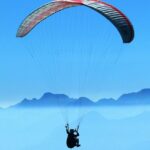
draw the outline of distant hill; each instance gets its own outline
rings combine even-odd
[[[106,98],[105,98],[98,100],[96,103],[96,105],[101,106],[99,105],[104,105],[102,106],[107,105],[105,106],[109,105],[113,105],[116,104],[116,100],[112,98],[107,98],[109,99]]]
[[[150,103],[150,89],[145,89],[141,90],[142,91],[126,94],[125,94],[119,97],[119,99],[117,101],[118,104],[121,105],[149,105]]]
[[[19,103],[11,107],[54,107],[71,106],[93,106],[95,103],[89,99],[85,97],[81,97],[78,99],[69,98],[67,95],[61,94],[45,93],[41,98],[37,99],[33,98],[35,99],[28,100],[30,99],[25,99]]]
[[[106,98],[98,100],[97,102],[93,102],[93,101],[85,97],[81,97],[77,99],[71,98],[66,95],[62,94],[45,93],[42,97],[38,99],[34,98],[30,100],[29,99],[25,99],[16,105],[12,106],[13,107],[33,107],[51,107],[68,106],[81,106],[79,107],[86,106],[114,106],[139,105],[149,105],[150,103],[150,89],[144,89],[142,90],[137,92],[125,94],[122,95],[116,100],[112,98],[110,98],[106,99]]]
[[[125,94],[122,95],[117,99],[116,100],[111,98],[109,99],[100,99],[100,100],[96,102],[98,106],[99,105],[109,105],[113,106],[111,105],[118,106],[133,105],[149,105],[150,103],[150,89],[143,89],[143,90],[136,92]]]

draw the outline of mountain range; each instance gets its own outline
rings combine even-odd
[[[16,108],[23,107],[27,108],[30,107],[50,107],[69,106],[81,106],[79,107],[86,106],[122,106],[141,105],[149,105],[150,103],[150,89],[142,89],[141,91],[125,94],[121,95],[118,99],[108,98],[104,98],[99,100],[95,102],[85,97],[81,97],[77,99],[68,97],[67,95],[63,94],[55,94],[48,92],[44,94],[43,95],[42,97],[38,99],[34,98],[30,100],[31,99],[25,99],[23,100],[19,103],[13,106],[11,106],[11,108],[18,107]]]

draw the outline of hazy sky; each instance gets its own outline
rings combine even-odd
[[[140,89],[150,87],[150,71],[149,67],[150,61],[150,44],[149,40],[150,26],[150,10],[149,8],[150,4],[149,0],[142,1],[142,4],[134,0],[126,0],[122,1],[114,0],[107,0],[108,3],[112,4],[124,12],[130,19],[134,26],[135,30],[135,40],[130,44],[123,44],[119,34],[113,25],[102,16],[86,7],[76,7],[64,10],[54,15],[41,23],[26,37],[22,39],[16,38],[17,28],[25,17],[35,9],[47,2],[46,0],[30,0],[22,1],[12,0],[6,1],[2,0],[0,12],[1,16],[0,41],[0,106],[4,106],[15,103],[26,97],[28,98],[39,97],[45,92],[62,93],[66,94],[72,97],[86,96],[94,100],[104,97],[112,97],[116,98],[123,93],[140,90]]]

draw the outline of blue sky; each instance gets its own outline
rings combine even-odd
[[[143,1],[144,5],[135,1],[113,1],[109,0],[105,1],[115,6],[124,12],[130,19],[134,26],[135,30],[135,40],[130,44],[123,44],[117,31],[111,23],[94,11],[84,7],[78,7],[67,9],[54,15],[41,23],[26,37],[22,39],[16,38],[17,29],[23,19],[32,11],[48,1],[44,0],[30,0],[22,1],[12,0],[6,1],[2,0],[1,3],[2,7],[0,10],[1,15],[0,42],[0,106],[5,106],[16,103],[26,97],[28,98],[39,97],[45,92],[49,91],[55,93],[63,93],[73,97],[86,96],[94,100],[104,97],[117,97],[124,93],[140,90],[140,89],[150,87],[150,71],[149,67],[150,61],[150,44],[149,40],[150,26],[150,20],[149,22],[150,12],[149,8],[150,2],[149,0]]]

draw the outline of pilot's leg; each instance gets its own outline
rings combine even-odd
[[[76,140],[76,146],[79,147],[80,146],[78,137]]]

